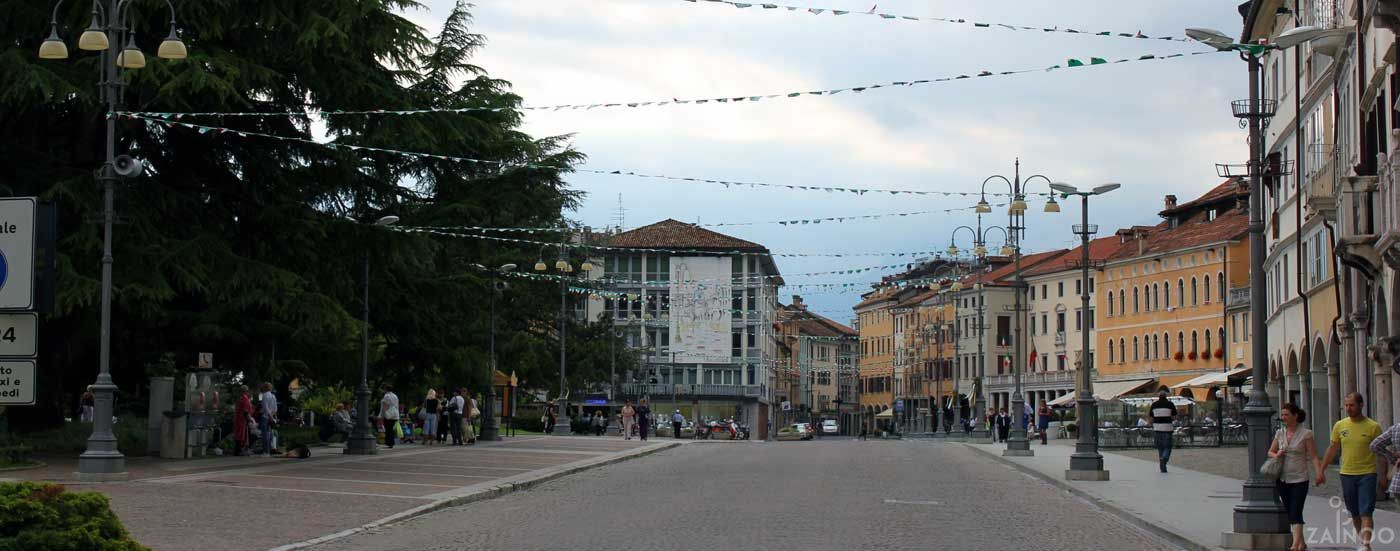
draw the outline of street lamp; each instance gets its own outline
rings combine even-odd
[[[988,390],[986,383],[985,350],[985,304],[981,277],[985,270],[979,269],[974,289],[976,293],[974,309],[977,314],[975,332],[978,342],[977,353],[973,376],[975,382],[974,386],[978,391],[971,397],[971,418],[975,421],[971,437],[975,440],[983,440],[992,437],[986,429],[986,422],[975,422],[985,409]],[[975,259],[980,265],[985,263],[987,254],[986,237],[993,229],[1003,232],[1004,244],[998,252],[1003,256],[1009,256],[1015,252],[1010,246],[1010,234],[1005,227],[997,226],[983,227],[981,205],[985,204],[985,197],[979,204],[977,219],[977,227],[961,226],[953,230],[953,240],[959,230],[965,229],[973,233]],[[957,250],[955,245],[950,245],[949,251]],[[1024,209],[1024,200],[1020,208]],[[1059,205],[1055,205],[1056,213]]]
[[[371,392],[367,382],[368,361],[370,258],[367,250],[363,258],[363,289],[362,302],[363,306],[362,333],[362,371],[359,385],[356,392],[357,416],[354,427],[343,451],[344,454],[367,455],[377,453],[377,443],[370,426],[369,417]],[[399,221],[398,216],[388,215],[380,218],[370,225],[377,227],[389,226]]]
[[[1090,261],[1089,246],[1090,236],[1097,232],[1097,225],[1089,225],[1089,198],[1118,189],[1122,185],[1115,183],[1105,184],[1083,192],[1073,186],[1062,183],[1051,183],[1050,188],[1066,197],[1077,194],[1081,199],[1082,223],[1073,229],[1081,237],[1081,260],[1082,278],[1081,293],[1083,324],[1079,371],[1079,393],[1077,399],[1077,418],[1079,427],[1075,451],[1070,458],[1070,466],[1065,475],[1067,480],[1088,480],[1105,481],[1110,479],[1109,471],[1103,469],[1103,458],[1098,452],[1097,429],[1097,402],[1093,393],[1092,371],[1093,367],[1089,352],[1090,346]]]
[[[91,387],[94,395],[94,423],[84,451],[79,457],[77,476],[82,481],[100,481],[123,480],[127,478],[125,459],[119,450],[112,429],[114,395],[117,389],[110,375],[111,308],[112,266],[112,235],[115,216],[113,190],[117,179],[140,176],[139,162],[135,164],[137,170],[118,172],[116,148],[116,113],[122,109],[122,97],[126,84],[123,69],[138,69],[145,66],[144,56],[129,39],[121,53],[116,48],[125,38],[134,39],[129,12],[124,11],[129,0],[108,0],[105,10],[100,2],[94,1],[90,26],[79,36],[79,50],[102,52],[100,66],[102,77],[99,83],[107,109],[105,143],[105,160],[97,176],[103,187],[103,244],[100,309],[101,323],[98,376]],[[58,31],[57,13],[63,3],[59,0],[52,9],[50,33],[40,45],[37,57],[47,60],[68,59],[69,51]],[[170,34],[157,53],[158,57],[169,60],[185,59],[187,52],[176,31],[175,9],[167,0],[170,13]]]
[[[560,388],[557,420],[555,424],[553,435],[570,435],[572,430],[568,414],[567,401],[566,358],[567,288],[567,275],[575,270],[567,258],[567,247],[562,242],[560,246],[559,258],[555,263],[555,268],[560,274],[559,278],[561,294],[559,328],[559,342]],[[541,257],[534,266],[536,271],[543,272],[547,270],[547,266]],[[579,266],[585,273],[590,272],[593,266],[590,262],[585,261]]]
[[[498,274],[513,272],[517,267],[514,263],[508,263],[494,269],[478,264],[472,265],[480,270],[490,273],[490,354],[486,384],[486,390],[483,394],[481,429],[478,438],[487,441],[500,441],[499,428],[499,423],[492,413],[494,394],[494,376],[497,370],[495,343],[496,321],[495,299],[497,292],[496,279]]]
[[[998,179],[1007,184],[1013,200],[1008,211],[1008,246],[1013,254],[1014,262],[1014,321],[1013,390],[1011,403],[1014,419],[1026,419],[1022,388],[1023,350],[1022,319],[1024,315],[1022,296],[1025,285],[1022,275],[1020,242],[1025,230],[1026,190],[1030,181],[1039,178],[1049,184],[1054,183],[1042,175],[1032,175],[1023,181],[1019,174],[1019,158],[1015,164],[1014,181],[999,175],[990,176],[982,183],[982,195],[985,201],[985,187],[991,180]],[[1003,455],[1008,456],[1034,456],[1026,437],[1026,428],[1022,422],[1014,422]],[[1057,213],[1060,209],[1052,195],[1043,210],[1048,213]]]
[[[1312,40],[1344,34],[1346,29],[1325,30],[1314,26],[1303,26],[1281,33],[1273,43],[1240,44],[1218,30],[1203,28],[1189,28],[1184,31],[1188,36],[1222,51],[1238,51],[1248,65],[1249,83],[1249,100],[1232,103],[1235,117],[1248,120],[1250,151],[1249,173],[1250,183],[1249,221],[1250,245],[1250,310],[1253,384],[1243,412],[1246,418],[1248,444],[1249,476],[1243,485],[1243,500],[1234,507],[1232,531],[1223,533],[1224,548],[1260,548],[1266,546],[1281,546],[1288,541],[1289,525],[1274,482],[1260,472],[1271,443],[1271,418],[1274,412],[1265,389],[1268,377],[1267,359],[1266,288],[1263,266],[1266,259],[1264,234],[1262,173],[1265,161],[1263,121],[1273,116],[1277,105],[1274,100],[1260,100],[1260,55],[1268,51],[1287,49]]]

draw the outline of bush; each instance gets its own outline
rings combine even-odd
[[[0,484],[0,550],[99,551],[134,551],[149,550],[133,540],[110,509],[107,497],[95,492],[67,492],[64,486],[46,483],[23,482]]]
[[[315,388],[300,400],[300,404],[303,411],[311,411],[316,413],[318,417],[328,417],[333,413],[337,404],[349,402],[354,399],[354,392],[349,386],[333,386],[319,387]]]
[[[30,460],[29,455],[32,450],[30,447],[22,444],[15,444],[13,445],[0,445],[0,468],[9,467],[34,465],[34,462]]]
[[[86,450],[86,442],[92,431],[92,423],[70,422],[59,428],[26,433],[10,433],[5,440],[26,445],[34,452],[59,454],[72,453],[80,453]],[[112,429],[117,440],[119,451],[128,456],[147,456],[146,442],[147,438],[146,421],[144,417],[121,417]]]
[[[1069,422],[1064,425],[1066,432],[1071,436],[1077,436],[1077,422]]]

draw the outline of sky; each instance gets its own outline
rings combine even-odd
[[[1243,163],[1247,154],[1246,134],[1231,116],[1228,101],[1247,97],[1245,64],[1229,53],[953,81],[939,84],[756,102],[528,113],[524,130],[536,136],[569,135],[574,148],[587,155],[586,168],[793,185],[974,192],[992,175],[1012,176],[1019,158],[1023,177],[1035,174],[1085,188],[1116,181],[1124,187],[1092,201],[1090,215],[1102,235],[1135,224],[1156,224],[1165,193],[1188,200],[1220,183],[1215,163]],[[771,94],[1064,65],[1068,59],[1118,59],[1210,50],[1202,44],[972,26],[851,14],[839,16],[688,0],[482,0],[473,7],[473,30],[488,40],[473,62],[510,83],[527,105],[599,103]],[[954,209],[973,206],[977,198],[844,193],[739,187],[580,173],[568,176],[570,186],[587,194],[580,208],[567,216],[596,228],[615,225],[620,201],[628,229],[669,218],[699,223],[750,222]],[[1182,36],[1185,27],[1212,27],[1237,36],[1242,23],[1235,2],[1217,0],[1107,1],[784,0],[780,4],[1032,26]],[[760,224],[715,229],[763,245],[776,253],[851,253],[943,250],[956,227],[978,222],[971,211],[809,225]],[[1074,199],[1058,214],[1043,213],[1032,203],[1023,251],[1074,247],[1071,225],[1081,222],[1080,204]],[[910,262],[911,257],[776,258],[784,275]],[[846,323],[860,293],[782,291],[782,303],[796,292],[812,308]],[[455,0],[422,0],[424,8],[403,14],[435,35]],[[838,276],[789,276],[788,284],[872,282],[894,270]],[[1005,209],[994,209],[983,225],[1005,225]],[[957,233],[959,248],[970,248],[971,232]],[[1048,192],[1044,180],[1035,179],[1028,191]],[[1002,243],[1000,231],[988,233],[989,247]],[[986,192],[1007,192],[1006,185],[992,181]]]

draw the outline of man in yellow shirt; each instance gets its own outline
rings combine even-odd
[[[1378,486],[1377,463],[1375,454],[1370,449],[1371,442],[1382,433],[1380,425],[1363,414],[1364,401],[1360,393],[1347,394],[1344,404],[1348,417],[1337,422],[1331,430],[1331,442],[1322,461],[1323,465],[1330,465],[1340,452],[1341,458],[1340,474],[1344,500],[1353,522],[1353,526],[1358,528],[1364,551],[1370,551],[1373,522],[1373,515]],[[1316,482],[1320,485],[1325,482],[1325,473],[1319,471]]]

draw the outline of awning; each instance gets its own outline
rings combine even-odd
[[[893,410],[887,407],[885,410],[873,416],[877,419],[889,419],[893,417]]]
[[[1078,393],[1077,391],[1068,393],[1058,397],[1047,404],[1051,407],[1061,407],[1074,404],[1077,399]]]
[[[1206,387],[1224,385],[1234,379],[1238,382],[1249,375],[1252,368],[1247,366],[1243,366],[1226,372],[1219,372],[1202,375],[1177,384],[1171,385],[1172,389],[1191,387]]]
[[[1094,395],[1097,400],[1112,400],[1124,395],[1134,393],[1143,387],[1156,382],[1156,379],[1138,379],[1133,380],[1098,382],[1094,382]]]
[[[1140,397],[1127,397],[1120,399],[1124,403],[1139,406],[1150,404],[1161,398],[1154,396],[1142,396]],[[1196,403],[1188,398],[1180,396],[1170,396],[1169,394],[1168,399],[1174,406],[1184,406]]]
[[[1209,401],[1210,390],[1209,388],[1197,387],[1191,387],[1186,390],[1189,390],[1192,398],[1197,402]]]

